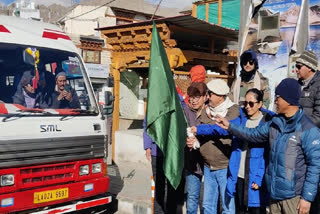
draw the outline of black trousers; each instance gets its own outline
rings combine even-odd
[[[266,214],[266,208],[264,207],[247,207],[247,206],[244,202],[245,183],[244,179],[238,177],[236,187],[235,203],[236,209],[236,213],[239,214]]]
[[[314,201],[312,202],[310,210],[310,214],[320,214],[320,190],[319,188],[318,191]],[[318,187],[320,188],[320,186]]]
[[[163,167],[163,157],[158,157],[152,156],[151,162],[152,166],[152,170],[155,183],[155,191],[154,210],[154,214],[176,214],[183,213],[182,210],[184,202],[184,192],[185,180],[183,177],[176,191],[166,178],[164,174]]]

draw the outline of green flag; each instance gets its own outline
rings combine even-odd
[[[186,143],[186,132],[187,124],[180,100],[177,93],[172,72],[170,68],[167,56],[160,37],[155,24],[153,24],[149,71],[147,107],[147,132],[150,136],[157,144],[164,154],[164,162],[163,166],[164,172],[171,185],[176,189],[180,183],[182,172],[184,165],[184,147]]]

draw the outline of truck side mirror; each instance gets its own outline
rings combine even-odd
[[[114,97],[110,91],[105,91],[105,105],[108,106],[112,105],[114,100]]]
[[[114,87],[114,78],[112,77],[108,77],[106,81],[108,81],[106,83],[107,87]]]
[[[106,115],[111,115],[113,112],[113,107],[114,99],[115,99],[111,92],[109,91],[105,91],[105,107],[103,109],[103,114]]]

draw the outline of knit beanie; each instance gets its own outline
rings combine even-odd
[[[299,63],[303,64],[307,66],[315,71],[319,70],[318,69],[318,59],[315,53],[311,51],[304,51],[299,57],[296,61],[298,63]]]
[[[300,85],[297,80],[296,80],[292,78],[286,78],[285,80],[284,78],[276,88],[275,90],[275,94],[280,96],[283,99],[290,104],[295,106],[299,106],[299,101],[301,93],[301,90]]]
[[[193,66],[190,70],[191,81],[194,82],[204,82],[205,80],[206,75],[206,71],[204,67],[205,66],[199,65],[195,65],[197,66]]]

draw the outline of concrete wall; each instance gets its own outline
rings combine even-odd
[[[111,63],[111,55],[110,51],[102,51],[101,54],[101,64],[109,66]]]
[[[150,162],[146,159],[145,154],[145,152],[143,146],[143,130],[141,129],[132,129],[134,130],[116,131],[115,136],[115,163],[117,163],[123,161],[128,161],[136,163],[150,164]]]
[[[99,25],[100,27],[115,26],[116,24],[116,18],[114,17],[106,17],[103,19],[99,20]],[[105,13],[106,15],[115,16],[115,15],[111,8],[109,7],[107,7]]]
[[[98,7],[94,6],[91,6],[79,5],[73,9],[66,17],[65,25],[65,29],[64,29],[68,34],[89,35],[96,35],[96,31],[94,29],[98,27],[98,21],[100,17],[104,18],[107,7],[102,7],[93,11],[94,12],[88,12]],[[85,14],[83,15],[78,17],[75,16],[81,15],[79,14]],[[73,17],[77,17],[76,18],[71,18]]]

